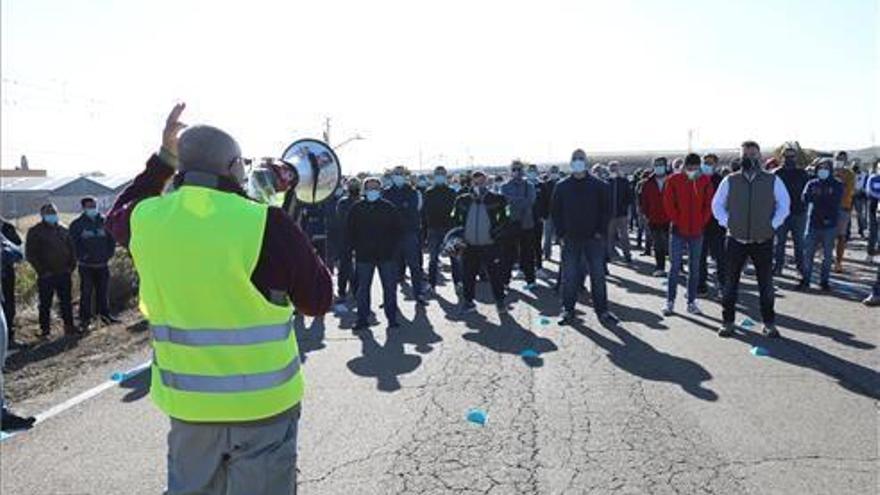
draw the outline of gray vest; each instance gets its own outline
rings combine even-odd
[[[775,208],[774,184],[776,179],[774,175],[759,170],[750,182],[741,171],[728,175],[729,191],[727,206],[729,214],[728,225],[728,234],[735,239],[748,242],[763,242],[773,237],[772,219]]]

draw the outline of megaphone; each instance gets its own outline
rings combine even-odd
[[[339,160],[332,148],[324,142],[314,139],[301,139],[294,142],[286,148],[281,158],[282,162],[293,171],[295,176],[292,182],[291,191],[297,201],[308,204],[318,204],[332,198],[342,178],[341,168]]]

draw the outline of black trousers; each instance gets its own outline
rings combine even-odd
[[[71,294],[71,273],[64,273],[41,277],[38,281],[39,303],[39,322],[41,330],[48,331],[50,328],[50,312],[52,305],[54,296],[57,294],[60,304],[62,319],[67,326],[73,326],[73,320]]]
[[[533,229],[534,248],[533,253],[533,258],[535,261],[535,266],[537,270],[543,268],[543,257],[542,240],[544,228],[544,221],[540,219],[536,219],[534,228]]]
[[[14,268],[3,270],[1,279],[3,299],[2,309],[7,323],[9,339],[12,342],[14,333],[14,321],[16,314],[15,287],[16,278]]]
[[[669,248],[669,226],[667,225],[658,226],[652,225],[651,227],[651,234],[655,257],[655,262],[656,270],[664,270]]]
[[[97,267],[79,266],[80,284],[80,299],[79,314],[80,324],[85,324],[89,323],[96,310],[98,315],[106,317],[110,317],[108,288],[109,282],[109,271],[108,267]]]
[[[462,259],[463,269],[463,297],[466,302],[472,302],[475,296],[475,286],[477,274],[483,269],[488,272],[489,280],[495,300],[500,303],[504,298],[504,287],[502,279],[500,253],[498,246],[493,244],[485,246],[474,246],[468,245],[465,249]]]
[[[759,290],[759,300],[762,319],[765,324],[773,324],[775,320],[773,277],[772,273],[773,255],[773,239],[758,243],[742,243],[727,236],[726,243],[726,252],[727,264],[726,283],[722,302],[723,310],[723,322],[728,323],[734,323],[740,278],[746,260],[750,258],[755,267]]]
[[[518,261],[521,270],[524,272],[526,283],[531,284],[535,282],[535,266],[534,229],[512,229],[511,235],[502,242],[502,280],[504,285],[508,285],[511,279],[513,263]]]

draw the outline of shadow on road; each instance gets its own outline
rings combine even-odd
[[[305,327],[305,318],[301,315],[297,314],[294,318],[294,328],[297,338],[301,361],[306,362],[309,353],[323,349],[327,346],[324,342],[326,328],[324,321],[325,316],[315,317],[308,328]]]
[[[371,331],[359,331],[357,335],[362,344],[362,355],[351,360],[346,364],[350,371],[359,376],[376,378],[378,390],[386,392],[395,392],[401,388],[398,376],[410,373],[420,366],[422,359],[419,355],[405,353],[401,332],[405,330],[398,329],[388,329],[386,342],[383,346],[377,342]]]
[[[122,402],[129,403],[137,401],[148,395],[151,383],[151,377],[150,368],[146,368],[146,369],[128,378],[120,383],[120,388],[129,389],[129,392],[122,398]]]
[[[645,380],[676,383],[685,391],[697,398],[708,401],[716,401],[719,397],[714,391],[704,386],[703,382],[710,380],[712,376],[706,369],[696,362],[660,351],[628,332],[618,325],[604,327],[618,338],[620,342],[611,339],[585,326],[579,322],[571,327],[608,352],[608,359],[619,368]]]

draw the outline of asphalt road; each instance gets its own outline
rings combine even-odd
[[[623,321],[613,328],[600,326],[584,298],[582,323],[573,327],[557,326],[558,302],[543,282],[535,294],[513,291],[511,314],[499,319],[483,287],[478,314],[459,320],[451,314],[455,295],[448,284],[425,311],[402,299],[403,326],[391,335],[377,325],[371,335],[353,336],[351,315],[326,317],[324,323],[307,321],[302,344],[308,383],[299,443],[300,494],[474,493],[505,494],[657,493],[776,494],[870,494],[878,492],[878,428],[880,309],[863,308],[856,299],[876,269],[862,262],[848,263],[849,282],[838,284],[838,295],[792,293],[791,271],[778,280],[778,324],[784,338],[769,342],[751,330],[725,340],[715,336],[721,309],[716,302],[701,300],[706,317],[685,316],[681,299],[675,317],[659,316],[665,288],[660,279],[648,277],[648,258],[640,258],[636,270],[612,264],[608,287],[612,308]],[[166,419],[150,404],[142,374],[42,423],[33,430],[0,443],[0,493],[8,494],[158,494],[164,485]],[[86,370],[66,389],[19,404],[19,410],[40,410],[106,380],[113,368]],[[758,320],[755,280],[745,278],[741,301],[749,316]],[[484,409],[489,419],[483,427],[465,420],[471,408]],[[133,365],[147,358],[146,350],[114,368]],[[768,348],[770,356],[760,358],[749,351],[756,345]],[[524,348],[541,353],[535,360],[520,357]]]

